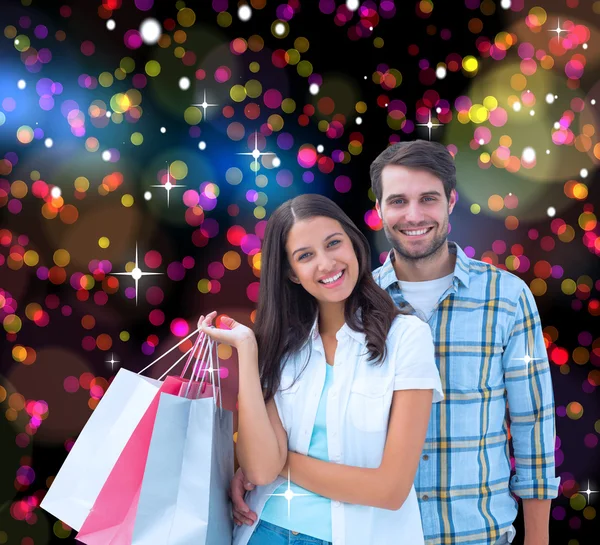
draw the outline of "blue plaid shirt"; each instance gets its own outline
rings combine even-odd
[[[446,399],[433,405],[428,431],[415,482],[427,545],[492,544],[513,525],[519,505],[512,494],[524,499],[549,499],[557,497],[559,481],[555,476],[554,456],[555,438],[553,393],[547,354],[535,301],[526,284],[516,276],[486,263],[468,258],[458,245],[449,241],[449,250],[457,256],[452,286],[444,293],[428,322],[434,338],[436,361]],[[426,320],[403,298],[393,266],[393,251],[384,264],[373,272],[376,282],[389,293],[397,305]],[[516,471],[512,478],[509,450],[509,425],[514,453]]]

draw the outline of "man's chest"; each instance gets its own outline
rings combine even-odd
[[[436,362],[444,389],[450,393],[454,391],[490,391],[504,387],[504,367],[502,358],[510,333],[512,313],[511,305],[499,302],[464,298],[458,298],[451,294],[443,300],[428,321],[434,342]]]

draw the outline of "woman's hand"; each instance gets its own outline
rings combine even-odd
[[[221,323],[228,329],[223,329],[212,327],[212,323],[218,312],[214,311],[205,317],[201,316],[198,322],[199,329],[207,335],[211,339],[220,343],[232,346],[238,350],[244,347],[256,347],[256,339],[252,330],[229,317],[225,316],[221,317]]]

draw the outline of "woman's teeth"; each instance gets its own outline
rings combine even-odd
[[[339,273],[334,276],[327,279],[321,280],[319,281],[322,283],[326,284],[334,282],[340,278],[342,277],[343,271],[340,271]]]

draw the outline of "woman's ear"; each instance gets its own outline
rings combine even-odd
[[[294,275],[291,272],[289,275],[289,279],[293,282],[297,284],[300,284],[300,280]]]

